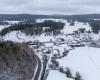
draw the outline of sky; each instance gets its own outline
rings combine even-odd
[[[100,12],[100,0],[0,0],[0,14],[44,14],[48,15],[55,14],[62,14],[66,15],[71,14],[99,14]]]

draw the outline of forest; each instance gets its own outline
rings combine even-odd
[[[65,24],[60,22],[56,22],[48,20],[45,21],[41,23],[40,23],[32,22],[34,23],[26,22],[21,22],[17,24],[15,24],[3,29],[2,31],[1,29],[0,35],[3,36],[8,33],[12,31],[19,31],[19,30],[23,32],[28,35],[38,35],[43,33],[44,32],[49,32],[47,31],[52,32],[55,34],[58,34],[60,31],[61,30],[63,29]],[[49,27],[49,29],[47,29],[43,30],[44,27],[47,28]]]

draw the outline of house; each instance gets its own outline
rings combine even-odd
[[[86,45],[82,44],[68,44],[68,46],[75,47],[84,47]]]
[[[43,31],[50,29],[50,27],[43,27]]]
[[[58,49],[53,49],[53,57],[60,57],[60,54]]]
[[[30,41],[26,43],[29,45],[30,45],[35,49],[36,49],[42,45],[40,42],[34,42]]]

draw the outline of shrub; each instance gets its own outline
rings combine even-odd
[[[71,72],[69,68],[67,68],[66,75],[68,78],[72,78],[72,76]]]
[[[82,80],[81,76],[79,72],[76,72],[75,79],[76,80]]]
[[[60,67],[59,70],[61,73],[64,73],[63,67]]]

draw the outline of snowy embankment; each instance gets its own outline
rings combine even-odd
[[[77,73],[75,72],[80,72],[81,75],[84,80],[100,80],[100,63],[99,65],[100,57],[100,49],[98,48],[84,47],[79,47],[81,48],[77,48],[71,51],[70,51],[69,55],[61,59],[58,59],[60,66],[66,67],[66,66],[70,68],[73,74]]]

